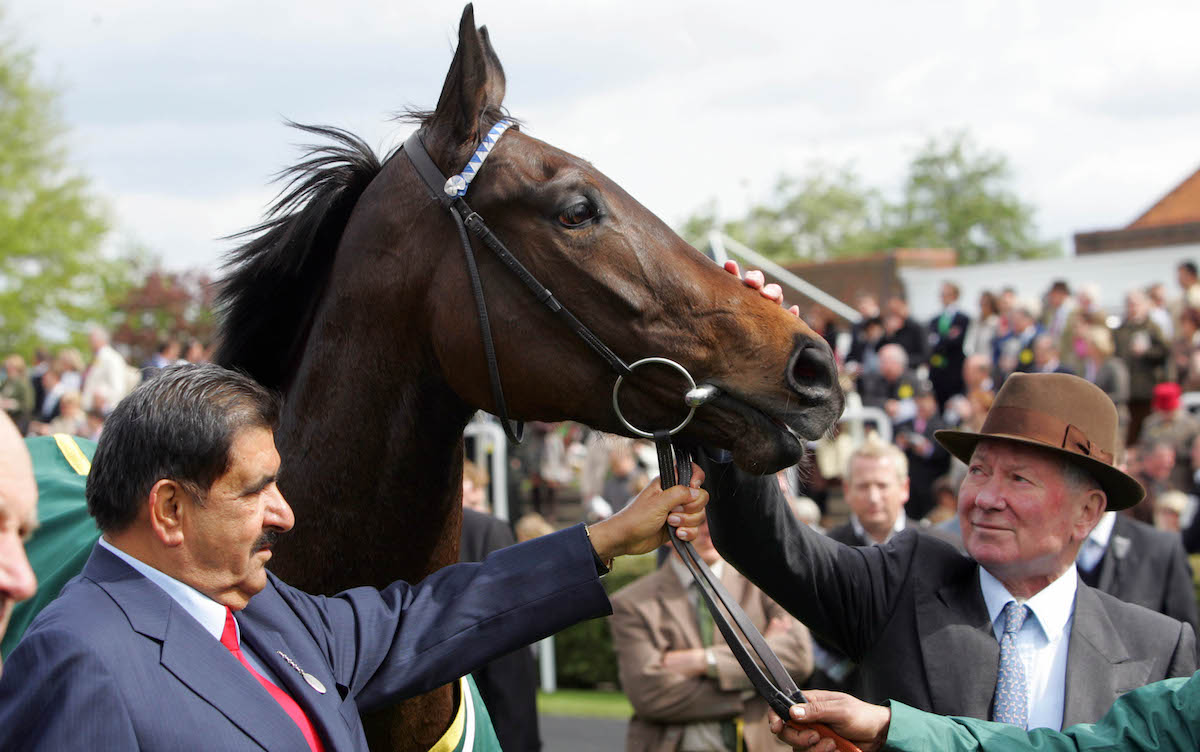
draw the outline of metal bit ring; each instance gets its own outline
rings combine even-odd
[[[659,357],[648,357],[632,363],[629,367],[630,373],[638,366],[653,364],[665,365],[674,368],[684,376],[688,383],[688,393],[696,389],[696,383],[688,371],[680,364],[670,359]],[[619,405],[618,395],[620,387],[623,382],[624,374],[617,378],[613,388],[612,402],[615,414],[624,427],[634,434],[644,438],[655,439],[654,433],[642,430],[632,425],[624,416]],[[688,414],[679,424],[669,431],[667,435],[675,435],[687,426],[693,417],[697,406],[690,406]]]

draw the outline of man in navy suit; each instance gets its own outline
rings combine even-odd
[[[332,597],[312,596],[290,587],[265,570],[273,541],[295,521],[274,480],[281,462],[272,437],[280,409],[276,397],[241,375],[211,365],[168,368],[122,401],[111,415],[97,449],[87,487],[88,507],[103,533],[82,573],[37,617],[11,656],[0,684],[0,749],[178,749],[366,750],[359,714],[443,685],[485,662],[581,620],[612,611],[598,578],[614,555],[652,551],[666,539],[665,523],[678,524],[680,538],[694,538],[708,497],[699,489],[650,487],[619,514],[586,530],[582,525],[495,553],[482,563],[448,566],[414,586],[399,581],[382,590],[356,588]]]
[[[958,286],[950,281],[943,281],[939,295],[943,306],[942,312],[931,320],[928,326],[929,336],[929,377],[933,384],[940,408],[944,408],[946,402],[951,396],[965,392],[962,369],[965,358],[964,349],[965,336],[970,323],[969,317],[959,309],[958,301],[960,294]]]

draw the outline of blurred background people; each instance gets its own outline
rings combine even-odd
[[[929,322],[929,377],[934,387],[939,409],[943,409],[951,396],[965,392],[965,385],[963,373],[967,332],[971,324],[971,319],[959,309],[958,301],[960,294],[958,286],[945,280],[940,287],[941,313]]]
[[[1126,438],[1127,444],[1136,441],[1142,422],[1150,412],[1154,386],[1166,380],[1166,367],[1169,355],[1167,342],[1158,326],[1149,317],[1149,302],[1141,290],[1132,290],[1125,296],[1125,318],[1114,333],[1116,355],[1124,361],[1130,373],[1130,395],[1129,399],[1130,421]]]
[[[4,369],[3,378],[0,382],[0,409],[7,413],[19,432],[24,433],[33,417],[35,398],[34,388],[28,374],[24,358],[17,354],[11,354],[4,359]]]

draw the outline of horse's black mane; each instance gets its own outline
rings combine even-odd
[[[291,127],[331,140],[333,144],[305,146],[305,159],[276,176],[285,184],[262,223],[230,237],[249,239],[229,254],[217,301],[220,323],[215,361],[223,366],[242,370],[266,387],[282,390],[286,387],[314,313],[322,297],[342,233],[359,198],[397,148],[382,163],[370,147],[354,134],[334,127],[304,125],[288,121]],[[487,107],[480,120],[483,134],[502,117],[510,117],[501,107]],[[411,109],[396,117],[424,128],[435,113]]]
[[[217,301],[221,317],[216,363],[241,370],[269,388],[283,388],[292,368],[295,352],[325,288],[338,243],[356,202],[383,166],[373,150],[358,137],[339,128],[288,123],[294,128],[332,140],[332,144],[307,146],[304,160],[280,173],[277,179],[285,183],[263,222],[231,237],[250,239],[229,254]]]

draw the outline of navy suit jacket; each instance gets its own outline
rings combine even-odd
[[[611,614],[582,525],[495,553],[479,564],[459,564],[441,569],[415,586],[399,581],[384,589],[356,588],[328,598],[300,592],[268,573],[268,584],[238,616],[243,639],[270,668],[312,721],[328,750],[367,750],[359,714],[441,686],[496,657],[583,619]],[[239,662],[170,596],[107,550],[96,546],[82,573],[37,617],[5,665],[0,684],[0,750],[59,749],[148,750],[231,749],[301,750],[307,747],[296,725]],[[280,654],[285,654],[328,688],[324,695],[314,690]]]

